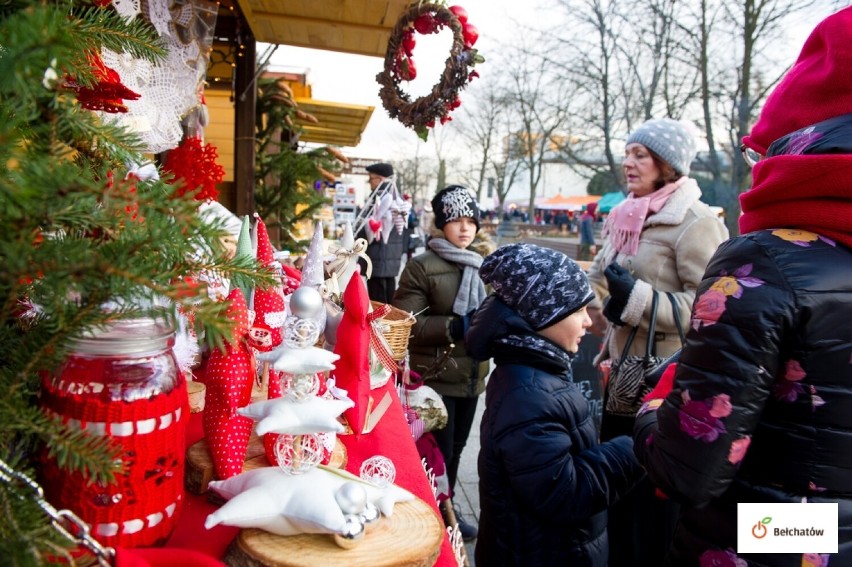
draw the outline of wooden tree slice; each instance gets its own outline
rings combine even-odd
[[[432,567],[439,556],[444,536],[443,525],[434,509],[417,497],[413,501],[397,503],[390,518],[383,516],[376,526],[370,528],[362,540],[349,550],[337,546],[331,534],[304,534],[293,536],[278,536],[257,528],[244,529],[232,543],[224,560],[231,567],[416,567]]]

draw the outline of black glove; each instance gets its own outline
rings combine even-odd
[[[614,324],[621,326],[625,324],[621,319],[621,316],[629,298],[636,281],[625,268],[614,262],[607,266],[604,273],[607,280],[610,297],[605,306],[603,312],[604,316]]]
[[[624,326],[625,324],[620,317],[626,307],[626,303],[611,297],[609,297],[604,304],[603,314],[612,324],[619,326]]]
[[[471,315],[469,314],[462,317],[456,317],[451,320],[449,324],[449,333],[452,339],[457,341],[463,339],[470,325]]]
[[[625,268],[614,262],[608,265],[604,272],[608,285],[608,289],[611,296],[626,303],[635,284],[636,280]]]

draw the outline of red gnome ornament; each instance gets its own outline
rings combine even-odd
[[[343,317],[337,331],[337,341],[334,352],[341,356],[331,374],[335,379],[336,386],[346,390],[350,398],[355,402],[355,406],[345,411],[344,416],[356,439],[360,436],[366,420],[371,388],[370,380],[369,353],[370,347],[368,313],[370,304],[365,285],[361,277],[352,277],[347,285],[343,298],[345,307]]]
[[[255,349],[261,352],[268,352],[278,347],[283,343],[282,330],[286,314],[282,283],[267,290],[257,289],[254,293],[254,304],[255,318],[248,335],[249,344]],[[273,251],[266,226],[256,213],[257,249],[256,257],[259,263],[272,270],[280,272],[280,266],[274,259]],[[261,387],[267,389],[267,399],[273,399],[282,397],[281,373],[272,369],[269,362],[264,362],[261,371]],[[272,465],[277,465],[277,459],[275,455],[275,444],[279,436],[277,433],[266,433],[262,439],[267,459]]]
[[[227,299],[230,303],[228,314],[234,325],[232,342],[226,345],[224,351],[217,349],[210,354],[204,381],[206,388],[205,409],[203,413],[203,425],[217,478],[226,479],[241,473],[253,424],[251,419],[237,414],[237,409],[250,404],[255,369],[254,354],[246,340],[249,329],[249,317],[247,305],[242,292],[238,287],[230,291]]]

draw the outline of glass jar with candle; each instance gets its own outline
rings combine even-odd
[[[72,343],[70,354],[59,368],[42,380],[41,406],[47,413],[57,416],[69,427],[83,430],[92,435],[109,437],[120,449],[120,469],[113,484],[92,483],[80,473],[61,469],[54,459],[46,457],[41,478],[47,499],[56,507],[71,509],[91,526],[93,536],[105,545],[128,547],[150,546],[164,543],[174,529],[184,494],[185,431],[189,416],[186,383],[173,353],[174,329],[162,319],[139,318],[117,321],[92,330]]]

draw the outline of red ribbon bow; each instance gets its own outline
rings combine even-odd
[[[391,311],[391,306],[387,304],[382,304],[367,314],[367,320],[370,324],[370,343],[371,347],[378,357],[382,365],[388,370],[395,373],[398,369],[398,365],[392,356],[389,346],[380,331],[378,321]]]

